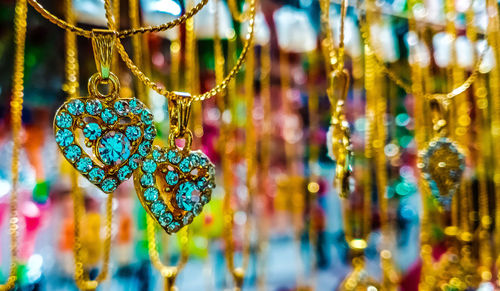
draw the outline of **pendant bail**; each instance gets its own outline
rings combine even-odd
[[[114,47],[117,36],[116,31],[103,29],[92,29],[92,41],[93,51],[97,69],[101,76],[101,78],[106,80],[109,79],[113,52]]]
[[[436,94],[431,96],[430,102],[430,106],[432,114],[432,118],[433,128],[434,131],[439,134],[446,135],[447,121],[449,116],[448,102],[443,94]]]
[[[192,97],[189,93],[179,92],[172,92],[169,97],[169,106],[168,106],[170,121],[170,129],[171,133],[176,137],[183,137],[187,134],[190,134],[190,131],[188,127],[190,118]]]
[[[347,70],[342,68],[338,68],[330,73],[329,79],[329,83],[328,96],[333,109],[335,104],[342,100],[342,105],[346,101],[348,93],[350,82],[350,78],[349,74]]]

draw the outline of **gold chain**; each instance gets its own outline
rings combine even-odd
[[[147,214],[147,228],[148,250],[152,265],[162,273],[160,274],[164,277],[165,283],[165,290],[169,291],[173,290],[175,282],[177,275],[182,269],[188,261],[188,253],[189,231],[189,226],[179,231],[181,250],[181,255],[179,261],[176,266],[169,266],[165,265],[161,262],[157,248],[155,235],[156,231],[155,221]]]
[[[448,93],[441,93],[425,94],[424,97],[429,100],[436,99],[436,96],[439,96],[440,101],[448,101],[452,99],[456,96],[461,94],[470,88],[476,79],[480,72],[480,67],[485,56],[488,51],[488,47],[485,47],[481,53],[477,62],[476,63],[472,72],[469,76],[463,83],[456,87]],[[395,83],[400,87],[408,94],[413,94],[412,86],[405,81],[398,77],[396,73],[389,69],[379,57],[376,53],[374,53],[375,59],[377,64],[384,73]],[[359,19],[359,25],[361,34],[364,44],[368,47],[374,52],[376,52],[371,45],[371,41],[370,34],[368,30],[367,25],[362,16],[360,14]],[[412,21],[412,17],[410,16],[408,21]],[[361,11],[361,8],[357,10]]]
[[[23,82],[24,74],[24,64],[25,46],[27,22],[27,4],[26,0],[18,0],[16,4],[14,24],[15,28],[15,52],[13,82],[13,91],[11,103],[11,126],[13,143],[11,171],[12,175],[12,187],[10,201],[10,213],[9,226],[11,249],[11,261],[9,275],[5,284],[0,285],[0,290],[10,290],[14,288],[17,280],[17,261],[18,249],[17,245],[18,235],[18,216],[17,201],[19,182],[19,157],[21,145],[22,112],[23,104],[23,94],[24,86]]]
[[[234,19],[239,22],[243,22],[249,20],[250,18],[249,10],[248,9],[243,11],[244,12],[240,12],[238,8],[237,1],[235,0],[227,0],[228,7],[233,18]]]
[[[202,101],[210,98],[220,93],[227,88],[229,83],[236,75],[240,70],[246,58],[249,48],[253,42],[256,8],[256,0],[250,0],[250,5],[249,9],[251,17],[245,43],[240,56],[233,67],[222,81],[213,88],[203,94],[195,95],[192,97],[194,101]],[[136,77],[140,80],[147,86],[155,91],[159,94],[167,97],[172,96],[171,92],[166,89],[161,87],[144,74],[134,63],[130,58],[119,40],[117,40],[116,45],[117,50],[126,65]]]
[[[143,27],[117,31],[117,37],[122,38],[129,37],[133,35],[138,34],[153,32],[159,32],[167,30],[179,25],[183,23],[188,19],[195,15],[207,4],[208,0],[201,0],[201,2],[180,17],[175,19],[171,21],[160,25]],[[55,24],[61,28],[75,33],[78,35],[88,38],[92,38],[92,31],[83,29],[78,27],[59,18],[46,9],[39,3],[35,0],[28,0],[31,6],[45,18],[51,22]]]

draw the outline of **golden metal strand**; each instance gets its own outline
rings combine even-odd
[[[17,262],[18,248],[17,244],[18,236],[18,208],[17,203],[19,183],[19,157],[21,145],[22,114],[23,102],[23,94],[24,86],[23,82],[24,76],[24,64],[25,46],[27,22],[27,4],[26,0],[18,0],[16,4],[14,26],[15,24],[15,52],[13,82],[13,91],[11,103],[11,125],[13,144],[11,167],[12,179],[12,188],[11,192],[9,213],[10,217],[9,222],[10,244],[11,242],[10,251],[11,261],[9,275],[5,284],[0,285],[0,290],[10,290],[14,288],[17,280]]]
[[[440,95],[441,101],[447,101],[452,99],[456,96],[461,94],[470,88],[476,79],[480,72],[480,67],[485,56],[489,49],[487,46],[481,53],[476,63],[472,72],[469,76],[463,83],[456,87],[448,93],[441,93],[425,94],[424,97],[428,100],[434,99],[436,95]],[[412,85],[406,81],[398,77],[396,73],[395,73],[384,64],[383,60],[381,60],[377,54],[378,53],[374,53],[375,60],[378,66],[393,82],[404,90],[408,94],[413,94]],[[361,34],[364,44],[374,52],[378,50],[373,49],[371,45],[371,40],[366,21],[365,21],[361,15],[359,17],[359,25]],[[409,17],[409,21],[413,21],[412,17]],[[360,7],[358,11],[362,11]]]
[[[238,5],[236,0],[227,0],[228,7],[233,18],[234,19],[239,22],[243,22],[249,20],[251,15],[250,14],[248,9],[241,12],[239,10]]]
[[[222,81],[209,91],[199,95],[193,95],[193,101],[202,101],[210,98],[220,93],[227,88],[229,83],[236,75],[240,70],[245,61],[249,48],[253,42],[256,7],[255,0],[251,0],[249,9],[251,17],[245,43],[239,58],[234,66]],[[120,41],[117,41],[116,46],[118,52],[122,59],[133,74],[147,86],[155,91],[159,94],[167,97],[172,96],[171,92],[166,89],[161,87],[142,72],[133,62],[128,55]]]
[[[195,15],[207,4],[208,0],[201,0],[201,2],[180,17],[169,22],[160,25],[135,28],[125,30],[117,31],[117,37],[122,38],[129,37],[133,35],[138,34],[154,32],[159,32],[167,30],[179,25],[183,23],[188,19]],[[81,36],[88,38],[92,38],[91,30],[86,30],[78,27],[59,18],[50,12],[46,9],[39,3],[35,0],[28,0],[31,6],[45,18],[54,24],[58,26],[63,29],[71,31]]]

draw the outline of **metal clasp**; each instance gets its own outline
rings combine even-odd
[[[168,96],[169,102],[168,107],[170,123],[170,131],[169,138],[171,145],[175,145],[175,139],[184,138],[186,142],[184,148],[190,149],[192,138],[192,134],[189,128],[188,129],[191,110],[192,97],[189,93],[179,92],[172,92],[170,96]]]
[[[92,29],[92,43],[93,51],[97,69],[100,74],[102,79],[106,80],[109,79],[112,60],[113,51],[117,35],[116,31],[101,29]]]

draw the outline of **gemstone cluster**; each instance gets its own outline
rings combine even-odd
[[[107,193],[113,192],[120,183],[130,178],[132,172],[142,164],[142,160],[151,152],[152,142],[156,135],[156,131],[152,122],[153,118],[151,113],[142,102],[135,98],[127,99],[117,99],[111,100],[89,97],[70,99],[60,107],[55,116],[54,125],[55,140],[67,160],[83,175],[91,182]],[[79,131],[83,133],[84,143],[79,145]],[[88,147],[90,151],[83,150],[83,146]],[[93,152],[89,156],[88,152]]]
[[[176,148],[162,148],[156,145],[150,154],[145,158],[134,179],[137,194],[142,204],[148,212],[162,227],[169,234],[177,232],[181,228],[191,223],[194,217],[201,213],[203,206],[210,201],[212,190],[215,186],[215,167],[201,151],[189,151]]]

